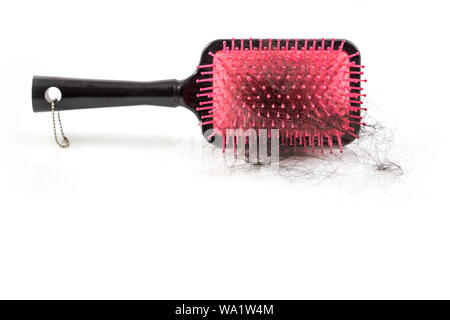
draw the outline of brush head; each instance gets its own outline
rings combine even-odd
[[[198,89],[197,98],[203,98],[197,109],[207,112],[201,116],[203,125],[212,127],[216,135],[225,136],[229,130],[244,132],[252,128],[256,131],[278,129],[280,137],[289,141],[291,145],[304,144],[323,147],[324,140],[331,147],[334,140],[341,148],[343,136],[356,138],[360,123],[360,83],[361,67],[356,59],[358,52],[350,53],[344,49],[345,41],[325,40],[251,40],[223,41],[221,50],[207,52],[212,59],[212,63],[199,65],[201,77],[197,79]]]

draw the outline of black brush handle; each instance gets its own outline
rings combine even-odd
[[[50,111],[50,104],[45,98],[45,92],[50,87],[56,87],[62,92],[62,98],[57,105],[57,110],[63,110],[93,108],[121,106],[142,105],[153,105],[175,107],[181,104],[180,98],[183,83],[176,80],[168,80],[148,82],[122,81],[100,80],[67,78],[38,76],[33,77],[32,92],[32,103],[34,112]]]

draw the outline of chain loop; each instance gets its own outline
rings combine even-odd
[[[51,104],[52,119],[53,125],[54,137],[56,144],[62,148],[68,148],[70,144],[68,139],[65,135],[63,129],[61,120],[60,113],[61,112],[57,111],[57,114],[60,132],[63,139],[62,143],[59,140],[57,134],[55,118],[55,102],[57,101],[53,101],[49,103]]]

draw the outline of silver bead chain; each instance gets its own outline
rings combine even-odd
[[[60,113],[58,110],[57,113],[58,121],[61,135],[64,141],[60,142],[57,135],[57,134],[55,118],[55,101],[53,101],[49,104],[51,104],[52,120],[53,124],[54,137],[56,144],[62,148],[68,148],[70,144],[68,139],[65,135],[63,129],[61,121]]]

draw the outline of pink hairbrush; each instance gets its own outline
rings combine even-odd
[[[33,81],[32,98],[34,112],[50,111],[49,102],[45,97],[48,88],[55,87],[61,91],[63,97],[57,104],[57,111],[61,110],[138,105],[183,106],[194,112],[200,120],[204,136],[212,143],[217,138],[225,149],[229,129],[235,134],[233,139],[246,138],[246,132],[250,130],[270,136],[272,130],[276,128],[282,145],[311,147],[312,151],[319,147],[323,153],[324,144],[329,146],[331,153],[333,143],[337,144],[342,152],[342,146],[349,143],[358,137],[362,119],[361,83],[362,67],[358,50],[351,42],[344,40],[312,40],[233,39],[212,41],[204,50],[197,71],[190,77],[182,81],[170,80],[151,82],[110,81],[34,76]]]

